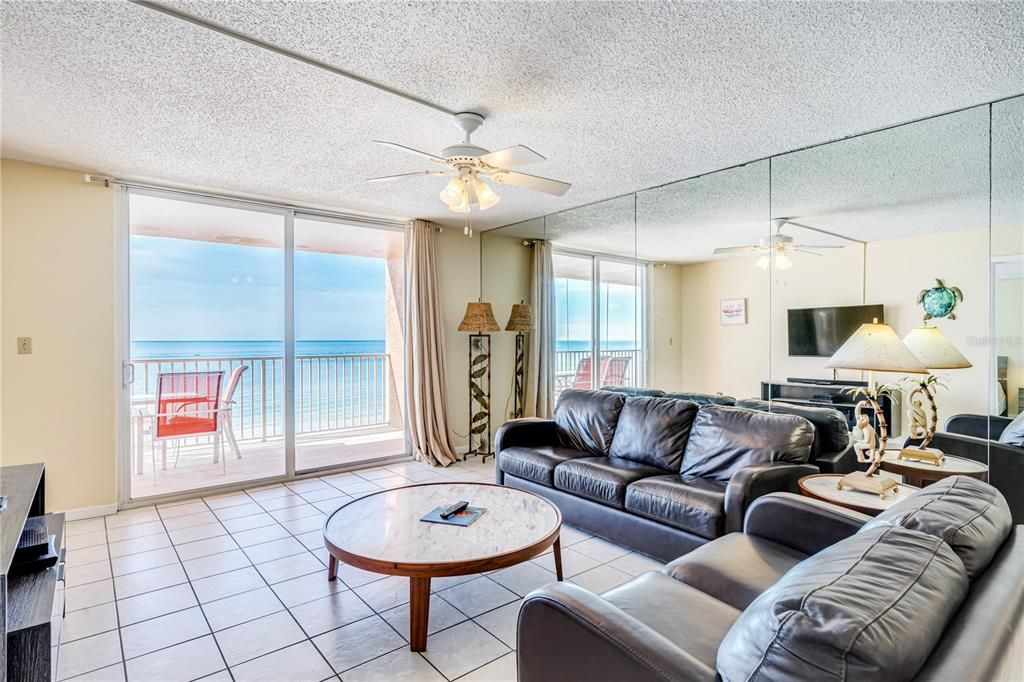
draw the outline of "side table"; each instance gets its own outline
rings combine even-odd
[[[827,502],[869,515],[875,516],[900,501],[904,500],[920,488],[912,485],[901,484],[892,492],[886,494],[884,499],[873,493],[848,489],[839,490],[836,485],[843,475],[839,474],[813,474],[799,479],[798,483],[801,493],[805,496]]]

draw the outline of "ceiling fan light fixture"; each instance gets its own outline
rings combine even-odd
[[[763,270],[767,270],[769,266],[770,262],[770,257],[767,254],[760,256],[756,262],[757,267]]]
[[[784,252],[780,251],[775,258],[775,268],[780,270],[784,270],[789,269],[793,265],[792,261],[788,258]]]
[[[473,188],[477,203],[481,211],[489,209],[499,202],[500,198],[487,183],[477,177],[473,182]]]
[[[459,205],[462,200],[465,193],[465,184],[461,177],[456,177],[451,179],[447,185],[442,190],[438,195],[444,203],[450,207]]]

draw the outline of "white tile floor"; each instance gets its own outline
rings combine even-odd
[[[327,556],[319,531],[325,514],[356,495],[422,481],[493,481],[493,463],[465,462],[442,470],[411,462],[126,512],[68,524],[66,611],[58,679],[163,682],[194,680],[341,681],[500,681],[516,679],[515,632],[521,598],[536,587],[555,580],[552,554],[486,575],[434,580],[427,652],[419,654],[408,651],[408,580],[340,566],[338,582],[326,581]],[[567,579],[599,593],[661,564],[624,548],[567,527],[562,532],[563,564]]]

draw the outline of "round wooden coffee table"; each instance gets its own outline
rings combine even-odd
[[[838,489],[836,484],[843,476],[839,474],[814,474],[800,478],[798,484],[802,495],[834,504],[866,514],[875,516],[919,490],[917,487],[901,483],[895,492],[888,492],[883,499],[878,494],[848,489]]]
[[[923,486],[953,475],[964,475],[987,481],[988,475],[988,466],[980,462],[973,460],[946,454],[941,465],[937,465],[921,461],[897,458],[898,452],[886,452],[883,457],[880,468],[901,475],[905,482],[917,486]]]
[[[559,536],[562,518],[557,507],[542,497],[516,489],[488,483],[426,483],[373,493],[342,506],[327,518],[323,527],[324,541],[330,555],[328,580],[335,580],[338,560],[367,571],[410,577],[410,647],[413,652],[426,650],[431,578],[479,573],[518,564],[541,554],[553,545],[557,579],[563,580]],[[446,505],[465,499],[472,507],[484,507],[487,511],[468,527],[423,522],[419,519],[435,508]]]

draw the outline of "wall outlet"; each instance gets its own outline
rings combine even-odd
[[[17,354],[32,354],[32,337],[17,337]]]

